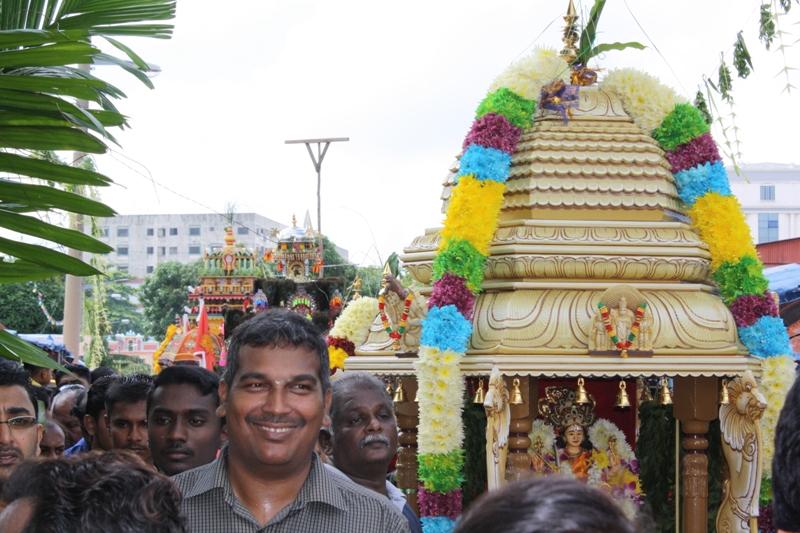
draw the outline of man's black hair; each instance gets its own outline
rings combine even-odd
[[[131,374],[133,375],[124,376],[112,383],[106,392],[105,403],[107,415],[111,416],[114,405],[118,403],[137,403],[142,401],[146,401],[153,383],[153,377],[142,374]]]
[[[31,383],[31,379],[30,374],[18,365],[17,363],[0,358],[0,387],[20,386],[25,390],[30,401],[33,407],[33,415],[38,418],[39,411],[38,404],[33,385]]]
[[[105,453],[95,452],[47,460],[23,462],[13,471],[3,486],[3,498],[8,504],[23,498],[31,499],[34,509],[30,520],[23,530],[24,533],[67,533],[75,531],[113,533],[136,533],[144,531],[156,533],[186,533],[186,519],[180,510],[181,496],[176,486],[164,475],[156,472],[130,453],[116,451]]]
[[[92,384],[98,380],[104,377],[110,376],[117,375],[115,371],[109,367],[105,366],[100,366],[91,371],[90,375]]]
[[[318,373],[321,389],[323,396],[331,387],[328,352],[326,343],[319,330],[307,319],[293,312],[284,310],[271,310],[258,314],[253,318],[240,324],[233,332],[227,354],[227,363],[223,377],[227,384],[231,386],[239,368],[240,351],[246,346],[259,348],[264,347],[297,348],[302,347],[319,357],[319,368]]]
[[[204,368],[198,367],[179,365],[181,366],[174,366],[163,369],[156,377],[147,399],[147,412],[149,416],[152,399],[157,389],[165,386],[189,384],[197,388],[201,396],[205,396],[212,395],[215,405],[219,406],[220,400],[218,391],[220,379],[218,375],[211,371]]]
[[[86,367],[82,365],[76,364],[65,364],[64,367],[66,369],[76,376],[85,380],[87,384],[91,384],[91,371]],[[62,371],[56,370],[55,373],[55,379],[57,383],[60,377],[66,375],[66,373]]]
[[[773,495],[772,510],[772,521],[775,528],[787,531],[800,531],[800,380],[797,380],[788,393],[776,427],[772,468],[772,491]]]
[[[113,374],[99,378],[93,382],[87,392],[87,397],[85,410],[85,414],[90,415],[97,423],[101,412],[106,408],[105,401],[107,391],[110,386],[122,377]]]

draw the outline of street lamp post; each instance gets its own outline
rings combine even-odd
[[[286,140],[284,144],[305,144],[317,174],[318,179],[317,196],[318,226],[317,230],[319,235],[319,249],[320,257],[323,257],[323,238],[321,226],[321,169],[322,163],[331,142],[346,142],[350,140],[347,136],[340,138],[305,139],[301,140]],[[316,158],[310,144],[316,144],[317,152]],[[320,268],[319,277],[323,277],[324,262]]]

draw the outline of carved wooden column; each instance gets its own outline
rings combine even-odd
[[[538,379],[528,376],[517,376],[523,403],[518,405],[510,405],[511,418],[509,432],[509,445],[505,477],[506,481],[516,481],[531,477],[529,449],[531,442],[529,435],[532,425],[532,420],[538,415]],[[514,388],[513,384],[515,376],[505,377],[506,386],[512,399],[514,395]]]
[[[419,517],[417,501],[418,480],[417,473],[418,466],[417,455],[417,427],[419,422],[418,411],[418,404],[414,401],[417,391],[417,380],[413,378],[402,378],[402,383],[408,399],[407,403],[395,404],[398,428],[399,447],[396,465],[397,473],[396,478],[397,486],[406,496],[408,504]]]
[[[708,508],[708,459],[704,452],[709,445],[705,437],[709,427],[709,422],[717,418],[718,409],[717,402],[717,377],[675,377],[674,382],[674,415],[681,423],[681,428],[684,434],[682,445],[686,452],[682,461],[681,483],[682,501],[682,533],[703,533],[707,532]]]

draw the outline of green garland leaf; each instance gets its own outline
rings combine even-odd
[[[422,454],[418,456],[419,465],[418,472],[419,481],[423,482],[424,487],[429,490],[443,493],[458,489],[464,481],[463,471],[464,455],[464,451],[460,449],[451,451],[447,454]]]
[[[487,114],[492,113],[498,114],[503,116],[514,126],[525,129],[531,126],[531,117],[536,108],[537,102],[534,100],[528,100],[507,88],[500,88],[499,90],[488,94],[480,104],[476,112],[475,118],[477,119]]]
[[[721,53],[721,63],[718,72],[719,79],[718,80],[718,86],[720,94],[723,100],[730,101],[732,97],[730,93],[732,90],[732,79],[730,70],[724,60],[724,58]]]
[[[729,306],[738,297],[744,295],[762,295],[768,287],[769,283],[763,274],[763,264],[757,259],[750,255],[744,255],[737,263],[725,262],[713,273],[713,279],[720,289],[720,294]]]
[[[696,96],[695,95],[694,105],[697,109],[703,116],[705,123],[710,126],[713,122],[713,116],[712,116],[706,100],[701,90],[698,89]]]
[[[734,46],[733,61],[735,67],[737,71],[738,77],[744,79],[748,77],[753,67],[750,55],[743,38],[742,32],[740,31],[737,36],[737,40]]]
[[[676,106],[653,133],[653,137],[665,151],[674,150],[677,146],[682,145],[701,135],[710,131],[709,125],[706,123],[705,118],[701,112],[696,108],[690,104],[676,104]]]
[[[770,51],[770,46],[775,36],[776,32],[775,24],[771,10],[771,3],[765,3],[761,5],[759,27],[759,39],[764,43],[766,50]]]
[[[433,281],[438,280],[447,272],[459,276],[466,280],[468,288],[476,294],[480,292],[484,276],[485,258],[471,243],[464,239],[447,239],[434,259],[433,268]]]

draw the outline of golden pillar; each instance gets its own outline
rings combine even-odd
[[[707,532],[708,508],[708,459],[705,453],[709,443],[705,437],[709,427],[709,422],[717,418],[718,414],[717,397],[718,380],[714,377],[675,377],[674,382],[674,417],[680,421],[683,434],[682,446],[686,452],[682,461],[681,482],[682,504],[682,533],[703,533]]]
[[[397,419],[399,447],[396,465],[396,480],[397,486],[406,496],[408,504],[419,517],[419,511],[417,503],[418,480],[417,473],[418,468],[417,453],[417,427],[419,422],[418,405],[415,400],[418,386],[415,378],[401,378],[408,402],[395,404]]]
[[[512,402],[510,406],[510,412],[511,416],[509,432],[509,445],[505,476],[506,481],[516,481],[528,478],[532,475],[528,450],[532,444],[529,435],[532,425],[532,421],[538,414],[538,379],[529,376],[505,377],[506,386],[509,391]],[[515,390],[515,380],[519,380],[518,385],[522,403],[514,404]]]

